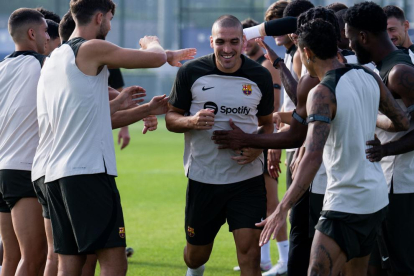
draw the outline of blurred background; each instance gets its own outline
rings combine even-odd
[[[112,22],[112,28],[106,39],[122,47],[137,48],[139,39],[145,35],[155,35],[159,37],[162,45],[165,49],[174,49],[192,47],[198,48],[198,57],[213,52],[208,43],[212,24],[220,15],[231,14],[238,17],[241,21],[249,17],[262,23],[267,7],[275,1],[271,0],[113,0],[117,5],[115,16]],[[8,16],[16,9],[22,7],[42,7],[63,16],[69,10],[69,0],[0,0],[0,59],[9,54],[15,49],[7,29]],[[122,70],[126,86],[139,85],[146,88],[148,96],[164,94],[169,94],[177,69],[165,64],[161,69]],[[400,7],[404,10],[409,21],[413,21],[414,11],[414,0],[374,0],[381,6],[392,4]],[[310,0],[316,5],[325,6],[334,2],[341,2],[349,6],[362,1],[346,0]],[[284,56],[284,48],[277,48],[272,38],[267,38],[267,42],[281,55]]]

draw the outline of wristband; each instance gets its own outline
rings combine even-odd
[[[307,119],[307,123],[318,121],[326,123],[328,123],[328,125],[331,121],[331,119],[325,116],[320,115],[316,114],[311,114],[313,115],[309,115]]]
[[[254,38],[261,37],[260,30],[260,25],[257,25],[255,26],[243,29],[243,32],[246,37],[247,41],[252,39]]]
[[[276,58],[276,59],[273,63],[273,67],[276,69],[280,69],[277,67],[279,62],[284,61],[281,57],[280,57]]]
[[[274,89],[281,89],[281,85],[280,85],[276,83],[274,83],[273,86]]]
[[[298,121],[300,123],[304,125],[307,125],[308,124],[306,119],[302,118],[301,116],[296,113],[296,109],[294,109],[292,115],[292,117]]]

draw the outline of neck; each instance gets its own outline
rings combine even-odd
[[[252,56],[248,56],[249,58],[255,61],[263,55],[264,55],[264,53],[262,49],[261,48]]]
[[[314,69],[319,80],[322,80],[328,71],[340,68],[343,68],[345,65],[338,60],[337,57],[333,57],[335,58],[324,60],[316,59],[314,62]]]
[[[396,46],[395,46],[389,38],[387,34],[386,35],[385,33],[386,37],[382,37],[373,43],[373,45],[376,45],[376,47],[372,47],[372,49],[370,49],[372,57],[372,61],[376,64],[380,62],[393,51],[397,50]]]
[[[77,26],[70,37],[69,40],[73,38],[80,37],[85,39],[86,40],[96,39],[96,29],[89,25],[84,25],[86,26]]]
[[[413,43],[411,40],[409,35],[407,31],[405,34],[405,40],[402,46],[406,48],[409,48]]]
[[[293,42],[291,41],[283,45],[287,50],[290,49],[293,44]]]
[[[15,44],[15,51],[31,51],[38,52],[38,50],[36,46],[29,43],[24,43],[26,44]]]

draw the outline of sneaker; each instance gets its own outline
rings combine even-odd
[[[260,263],[260,267],[262,272],[264,272],[269,270],[273,267],[272,266],[271,262],[267,262],[269,263]],[[240,267],[238,266],[237,266],[232,269],[235,271],[240,271]]]
[[[127,258],[131,257],[134,253],[134,252],[133,248],[129,247],[128,246],[125,250],[125,251]]]
[[[287,271],[287,263],[281,262],[280,261],[275,265],[272,268],[266,272],[261,275],[263,276],[273,276],[285,274]]]
[[[186,276],[202,276],[204,274],[205,266],[206,265],[202,265],[202,266],[196,269],[196,271],[195,271],[192,273],[191,273],[189,268],[187,269]]]

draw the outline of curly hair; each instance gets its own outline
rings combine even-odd
[[[283,17],[291,16],[296,17],[297,17],[302,13],[314,7],[314,6],[310,1],[306,0],[293,0],[288,4],[283,13]]]
[[[45,19],[49,19],[59,24],[61,20],[60,16],[53,12],[45,9],[43,7],[40,7],[36,8],[36,10],[43,14]]]
[[[373,2],[366,1],[355,5],[349,8],[343,17],[344,21],[349,25],[359,30],[367,31],[377,35],[383,32],[386,32],[387,26],[387,17],[384,11],[380,6]]]
[[[269,21],[275,19],[283,18],[283,14],[285,9],[288,5],[289,3],[286,1],[282,0],[274,2],[272,5],[270,5],[266,11],[264,19],[265,21]]]
[[[406,19],[404,11],[400,8],[396,6],[392,5],[387,5],[389,6],[385,6],[383,9],[387,17],[387,18],[394,17],[402,22],[405,22]]]
[[[300,27],[315,19],[321,19],[330,23],[334,28],[335,33],[334,37],[339,41],[341,40],[340,30],[337,18],[334,12],[333,11],[323,7],[319,6],[318,7],[312,8],[305,12],[300,15],[297,21],[298,32]]]
[[[331,23],[319,18],[317,18],[301,26],[299,30],[298,43],[299,47],[302,49],[305,47],[309,48],[318,58],[324,60],[335,57],[337,54],[337,42],[334,38],[336,34],[335,30]]]

